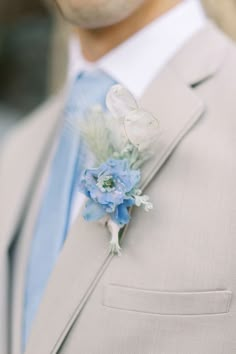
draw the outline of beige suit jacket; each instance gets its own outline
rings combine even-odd
[[[134,208],[131,222],[124,232],[122,243],[122,257],[112,256],[107,251],[109,236],[104,227],[95,223],[87,223],[79,216],[70,231],[48,285],[26,349],[27,354],[236,354],[236,188],[236,52],[234,44],[216,29],[211,23],[206,28],[193,37],[153,81],[140,102],[160,120],[162,132],[157,143],[154,157],[144,166],[142,188],[150,195],[156,208],[148,214]],[[1,155],[0,192],[0,354],[7,354],[20,341],[16,334],[9,340],[9,335],[12,324],[9,319],[11,309],[9,255],[9,248],[17,236],[23,237],[22,225],[25,219],[29,236],[35,221],[34,211],[41,174],[46,168],[46,162],[53,142],[59,115],[64,103],[63,93],[48,102],[17,128],[6,141]],[[14,275],[19,293],[19,299],[15,308],[22,308],[21,294],[24,277],[24,267],[19,267]],[[19,345],[14,351],[20,353]]]

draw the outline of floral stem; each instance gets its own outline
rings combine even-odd
[[[120,229],[121,229],[119,225],[118,225],[110,219],[107,224],[108,226],[108,228],[111,234],[110,248],[110,252],[115,255],[121,255],[121,248],[119,242],[119,233]]]

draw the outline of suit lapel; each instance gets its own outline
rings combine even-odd
[[[152,180],[166,160],[178,145],[183,138],[200,118],[204,111],[204,104],[188,86],[181,80],[177,76],[170,66],[167,66],[158,77],[151,85],[146,92],[141,101],[141,105],[152,113],[160,122],[160,134],[158,137],[156,142],[152,148],[153,152],[152,158],[147,162],[142,170],[142,181],[141,186],[144,190]]]
[[[221,67],[227,54],[227,42],[225,36],[219,31],[218,31],[213,23],[209,21],[206,27],[195,35],[180,51],[169,64],[153,82],[146,91],[141,100],[141,105],[149,111],[153,113],[155,117],[159,119],[161,131],[154,148],[154,157],[147,163],[142,172],[142,189],[146,188],[166,160],[171,154],[185,136],[199,119],[204,112],[205,108],[205,104],[195,93],[194,88],[214,76]]]
[[[113,258],[108,252],[108,246],[109,236],[107,230],[102,226],[96,223],[86,223],[80,215],[71,229],[50,280],[41,305],[38,316],[34,324],[27,348],[26,354],[57,353],[65,338],[103,273]],[[178,56],[165,68],[152,83],[141,100],[141,104],[150,111],[160,120],[162,133],[156,144],[153,158],[147,163],[143,171],[142,188],[146,188],[163,165],[166,160],[202,116],[204,112],[204,104],[189,85],[193,85],[213,75],[219,68],[222,62],[225,51],[219,37],[218,32],[210,26],[192,40],[190,50],[188,46],[180,53],[181,61]],[[188,62],[184,59],[190,56],[189,50],[193,53],[202,53],[202,48],[207,48],[208,54],[212,60],[208,59],[205,64],[198,58],[192,60],[192,79],[190,73],[182,78],[181,71]],[[211,45],[205,40],[211,37]],[[47,325],[47,332],[45,336],[45,325]],[[219,53],[216,59],[214,53]]]
[[[0,204],[0,215],[3,216],[1,220],[0,241],[1,239],[0,251],[8,247],[13,240],[14,235],[19,223],[23,216],[37,181],[55,137],[60,114],[64,100],[64,94],[60,94],[58,98],[51,101],[36,112],[30,124],[25,129],[24,124],[17,130],[17,134],[12,136],[10,142],[8,140],[8,150],[3,157],[4,159],[1,166],[2,170],[0,188],[1,199],[5,202]]]
[[[21,352],[22,334],[22,327],[24,310],[25,280],[26,272],[28,261],[28,254],[37,218],[41,203],[42,193],[45,183],[45,171],[50,171],[52,157],[52,153],[50,153],[46,163],[33,194],[33,197],[28,207],[28,212],[23,224],[21,232],[15,247],[13,245],[14,253],[10,252],[10,261],[12,269],[13,279],[11,293],[11,307],[12,311],[11,332],[11,354],[17,354]]]
[[[57,99],[53,99],[35,113],[29,125],[23,123],[16,133],[9,138],[6,152],[3,154],[1,162],[0,193],[1,197],[0,206],[1,229],[0,230],[0,282],[1,286],[0,291],[0,352],[4,354],[8,352],[7,348],[9,324],[8,302],[9,296],[8,292],[9,284],[9,260],[8,249],[16,234],[21,225],[20,224],[24,217],[35,186],[37,182],[39,174],[43,167],[44,162],[53,141],[58,120],[64,99],[64,93],[61,93]]]

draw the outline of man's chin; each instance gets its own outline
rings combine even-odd
[[[112,18],[107,16],[81,16],[81,14],[76,15],[75,12],[73,14],[60,11],[62,15],[66,22],[67,22],[74,26],[89,30],[89,29],[93,30],[98,29],[98,30],[103,28],[110,27],[123,21],[127,16],[117,16]]]
[[[122,18],[111,21],[110,19],[110,21],[106,19],[107,20],[101,20],[99,21],[98,19],[89,21],[87,19],[86,21],[78,20],[78,19],[73,22],[71,21],[70,20],[71,24],[72,24],[83,29],[88,30],[97,30],[110,27],[121,22],[122,22],[123,18]]]
[[[97,7],[97,9],[93,8],[79,8],[71,5],[66,7],[61,4],[59,0],[55,0],[56,5],[58,9],[65,21],[73,25],[74,26],[79,27],[85,29],[99,29],[112,26],[121,22],[130,16],[136,9],[131,7],[129,10],[127,7],[125,12],[122,5],[124,0],[120,1],[120,5],[116,7],[116,12],[114,7],[111,11],[111,7]]]

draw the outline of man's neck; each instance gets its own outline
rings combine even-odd
[[[88,61],[94,62],[122,43],[138,31],[168,11],[183,0],[151,0],[145,2],[141,7],[128,18],[117,24],[108,27],[97,29],[93,29],[75,28],[75,32],[79,37],[83,54]]]

